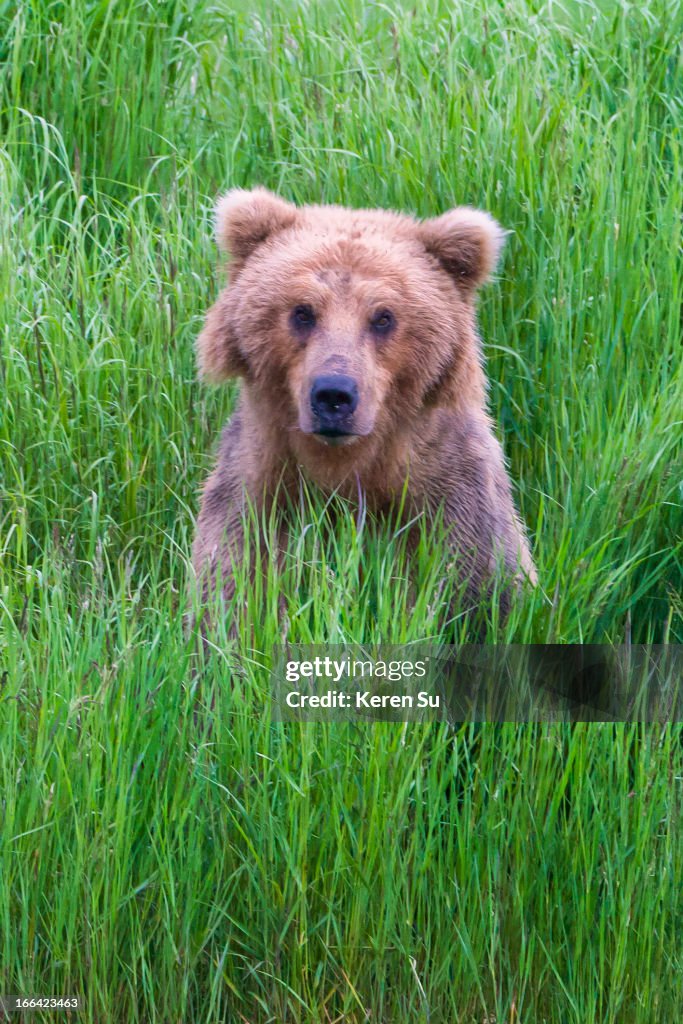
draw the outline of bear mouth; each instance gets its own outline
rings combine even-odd
[[[315,430],[313,436],[320,442],[332,447],[345,446],[353,443],[359,440],[360,435],[346,431],[333,428]]]

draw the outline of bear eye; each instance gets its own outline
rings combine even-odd
[[[381,309],[373,315],[370,321],[371,328],[375,333],[383,335],[389,333],[394,327],[396,322],[394,316],[390,310],[386,309]]]
[[[295,306],[291,314],[291,321],[293,326],[298,329],[310,329],[314,327],[316,323],[315,313],[310,305],[303,304]]]

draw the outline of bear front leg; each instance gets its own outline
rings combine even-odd
[[[487,605],[495,591],[501,616],[505,620],[515,595],[525,584],[537,582],[526,536],[515,508],[501,447],[484,418],[469,418],[464,424],[454,423],[453,442],[441,448],[441,461],[445,468],[440,477],[432,476],[432,505],[443,514],[450,545],[454,552],[453,569],[461,582],[462,606],[474,609]]]
[[[253,585],[258,576],[262,580],[261,594],[267,593],[270,562],[282,569],[286,535],[283,525],[279,523],[275,538],[265,536],[262,529],[265,495],[258,500],[248,497],[248,488],[239,470],[239,458],[226,457],[223,453],[204,488],[192,554],[197,586],[195,595],[200,606],[190,625],[206,640],[208,632],[215,632],[218,617],[229,616],[227,633],[230,638],[238,639],[244,621],[245,601],[235,599],[235,594],[257,600],[259,592]],[[280,610],[282,618],[283,601],[281,597]],[[266,522],[271,516],[266,508]]]
[[[197,526],[197,532],[192,551],[192,561],[195,572],[197,589],[196,597],[201,607],[193,617],[192,625],[204,638],[215,628],[215,616],[220,606],[221,614],[232,612],[229,634],[234,637],[238,634],[236,610],[234,604],[237,577],[244,571],[245,536],[244,531],[244,508],[229,500],[224,501],[220,489],[212,488],[211,477],[205,490]]]

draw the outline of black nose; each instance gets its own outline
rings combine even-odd
[[[312,385],[310,398],[312,410],[322,425],[335,426],[339,425],[353,413],[358,403],[358,388],[356,382],[350,377],[343,375],[330,375],[316,378]]]

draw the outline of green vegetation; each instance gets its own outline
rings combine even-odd
[[[272,722],[265,662],[279,641],[451,641],[469,635],[466,616],[448,622],[447,552],[431,530],[418,553],[420,591],[410,587],[401,537],[344,507],[330,536],[324,503],[314,495],[302,510],[284,566],[237,590],[243,632],[237,650],[221,634],[209,665],[182,629],[197,492],[236,389],[209,390],[195,382],[192,342],[223,278],[211,236],[212,200],[227,186],[263,183],[293,200],[397,207],[429,216],[461,201],[487,208],[512,232],[497,281],[482,293],[480,313],[492,398],[542,583],[518,605],[505,628],[490,622],[487,638],[520,642],[683,642],[683,361],[681,357],[680,213],[683,206],[681,2],[551,2],[271,3],[261,6],[140,0],[7,3],[0,2],[0,993],[81,994],[84,1022],[479,1022],[587,1024],[675,1021],[682,1005],[683,750],[678,727],[602,726],[281,725]]]

